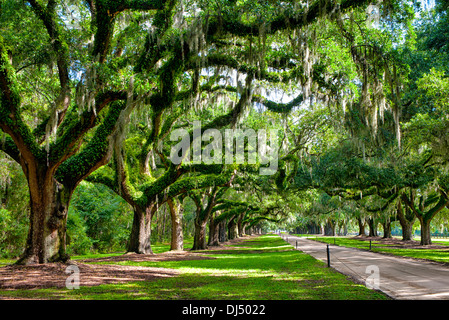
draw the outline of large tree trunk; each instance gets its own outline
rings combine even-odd
[[[211,194],[207,196],[207,201],[205,197],[203,197],[203,200],[196,199],[196,216],[194,222],[195,229],[194,236],[194,242],[192,250],[203,250],[207,249],[206,240],[206,226],[215,204],[216,198],[218,191],[216,187]]]
[[[127,251],[136,253],[141,254],[153,254],[151,247],[151,221],[155,211],[156,206],[153,204],[144,208],[139,207],[135,207],[134,211],[134,215],[132,228],[128,245]]]
[[[65,262],[70,259],[66,252],[66,226],[68,207],[74,188],[66,188],[62,185],[56,182],[52,175],[47,172],[42,172],[42,174],[27,177],[29,186],[30,196],[30,225],[25,250],[17,262],[17,264],[29,264],[55,262]]]
[[[359,230],[358,234],[359,236],[363,236],[367,235],[365,233],[365,224],[364,219],[363,219],[359,217],[357,218]]]
[[[226,227],[227,225],[226,220],[219,222],[219,242],[223,242],[227,241],[227,231]]]
[[[335,223],[330,218],[326,223],[324,229],[324,235],[327,236],[334,236],[335,234]]]
[[[198,219],[195,219],[194,226],[195,226],[194,237],[194,241],[193,245],[192,250],[203,250],[207,249],[206,240],[206,229],[207,221],[208,220],[204,221]]]
[[[391,229],[391,222],[389,218],[388,217],[386,221],[382,223],[384,232],[383,238],[386,239],[390,239],[392,238]]]
[[[231,240],[237,238],[238,238],[238,227],[236,222],[236,218],[235,217],[231,219],[228,224],[228,236],[229,240]]]
[[[402,206],[402,202],[400,198],[398,201],[397,208],[397,216],[399,220],[402,230],[402,240],[404,241],[413,240],[413,225],[415,221],[416,217],[415,215],[408,206],[405,206],[405,213],[404,215],[404,210]]]
[[[369,237],[376,237],[377,235],[377,223],[375,218],[373,217],[372,217],[368,219],[369,231]]]
[[[419,219],[421,224],[421,239],[420,244],[423,245],[430,245],[432,244],[431,240],[431,236],[430,223],[431,219],[426,219],[422,218],[424,219]]]
[[[245,214],[243,213],[239,215],[238,218],[237,222],[238,232],[239,237],[243,237],[245,234],[243,221],[244,217]]]
[[[171,243],[170,250],[175,251],[181,251],[184,249],[183,244],[183,230],[182,225],[183,211],[184,209],[181,201],[175,200],[168,200],[168,204],[170,209],[172,226]]]
[[[209,228],[209,233],[208,246],[218,246],[219,244],[219,223],[216,223],[216,222],[213,216],[210,217]]]

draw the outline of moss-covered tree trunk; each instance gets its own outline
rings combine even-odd
[[[33,170],[31,165],[28,166],[27,177],[30,195],[30,225],[25,248],[23,253],[17,262],[19,264],[28,264],[54,262],[66,262],[69,258],[66,252],[66,225],[68,208],[73,189],[67,188],[56,182],[51,172],[40,168]]]
[[[136,253],[141,254],[153,254],[151,247],[151,221],[156,210],[156,206],[154,203],[148,206],[142,207],[136,206],[134,210],[133,224],[129,240],[128,245],[127,251]]]

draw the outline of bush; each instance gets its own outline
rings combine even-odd
[[[68,215],[68,234],[70,238],[70,243],[68,247],[74,253],[81,254],[91,252],[105,253],[124,250],[130,233],[130,229],[132,218],[132,211],[126,202],[106,187],[102,185],[83,182],[76,189],[71,202]]]
[[[67,221],[67,253],[70,255],[77,254],[81,255],[90,253],[92,251],[94,242],[91,238],[89,238],[86,232],[87,228],[84,223],[84,222],[78,214],[69,214]]]
[[[16,258],[21,254],[24,247],[27,233],[27,224],[24,223],[20,217],[15,217],[12,212],[4,208],[0,208],[0,230],[2,231],[0,234],[0,256],[3,258]]]

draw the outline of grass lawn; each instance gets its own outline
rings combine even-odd
[[[444,246],[448,246],[449,242],[444,240],[432,240],[432,245],[437,245],[430,248],[425,247],[427,246],[410,248],[400,248],[393,244],[387,244],[381,241],[371,241],[371,252],[386,253],[406,257],[420,259],[424,259],[438,262],[449,263],[449,249]],[[341,246],[350,247],[367,250],[370,250],[370,241],[364,240],[341,237],[314,237],[309,237],[310,239],[331,244],[335,244]],[[441,244],[441,248],[436,247]]]
[[[116,284],[105,284],[91,287],[83,286],[75,290],[53,288],[29,290],[0,290],[0,297],[19,297],[53,299],[85,299],[89,300],[106,299],[146,299],[169,300],[195,299],[230,300],[238,299],[249,300],[380,300],[389,299],[381,293],[368,289],[362,285],[354,283],[341,274],[332,269],[327,268],[325,264],[308,255],[296,250],[292,246],[287,244],[278,235],[263,235],[265,236],[247,238],[231,247],[224,246],[219,249],[202,251],[209,259],[173,261],[116,261],[114,264],[175,269],[179,274],[175,276],[149,281],[139,281]],[[163,252],[167,247],[154,248],[156,252]],[[78,260],[94,257],[78,256]],[[111,263],[103,261],[90,263],[100,264]]]

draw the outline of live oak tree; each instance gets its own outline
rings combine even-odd
[[[70,197],[78,183],[96,169],[105,164],[111,154],[113,137],[117,128],[136,104],[134,98],[143,98],[132,88],[132,76],[121,77],[121,73],[131,61],[120,57],[121,45],[112,41],[117,16],[124,11],[137,9],[151,12],[164,9],[164,2],[120,1],[94,1],[80,2],[69,8],[69,3],[52,1],[27,1],[21,2],[3,1],[1,9],[2,27],[4,31],[0,40],[0,81],[1,85],[0,126],[5,134],[2,149],[20,164],[27,179],[30,195],[30,226],[26,248],[18,263],[40,263],[68,260],[65,250],[65,228]],[[32,50],[26,55],[20,51],[30,37],[15,37],[14,31],[19,29],[34,31],[37,40],[30,41]],[[115,30],[115,34],[120,33],[125,34],[127,30]],[[31,80],[34,86],[25,85]]]

